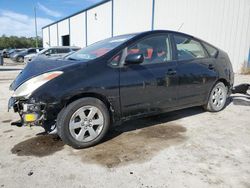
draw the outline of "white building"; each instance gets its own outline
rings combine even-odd
[[[43,47],[59,45],[72,45],[84,47],[102,39],[122,34],[131,33],[149,30],[164,29],[169,30],[180,31],[200,38],[222,49],[228,53],[233,64],[234,71],[239,73],[244,63],[249,65],[250,55],[250,0],[105,0],[105,1],[83,10],[51,24],[43,27]]]

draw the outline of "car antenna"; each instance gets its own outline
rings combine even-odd
[[[178,29],[179,32],[184,24],[183,22]]]

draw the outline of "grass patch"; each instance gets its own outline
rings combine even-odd
[[[242,67],[241,70],[241,74],[248,75],[250,75],[250,67],[247,67],[247,64],[249,63],[245,62]]]

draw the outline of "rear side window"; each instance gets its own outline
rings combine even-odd
[[[189,60],[194,59],[203,58],[207,57],[205,50],[201,44],[201,43],[191,38],[185,36],[175,35],[174,37],[176,45],[178,56],[178,60]]]
[[[28,53],[36,53],[36,49],[30,49],[29,48]]]
[[[218,50],[212,46],[204,42],[203,43],[203,44],[206,49],[211,57],[215,57],[217,54]]]

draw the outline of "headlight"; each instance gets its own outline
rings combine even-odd
[[[13,94],[13,97],[29,97],[32,93],[33,92],[38,88],[47,82],[57,77],[64,73],[61,71],[55,71],[51,72],[45,73],[30,79],[29,80],[25,82],[16,89]]]

